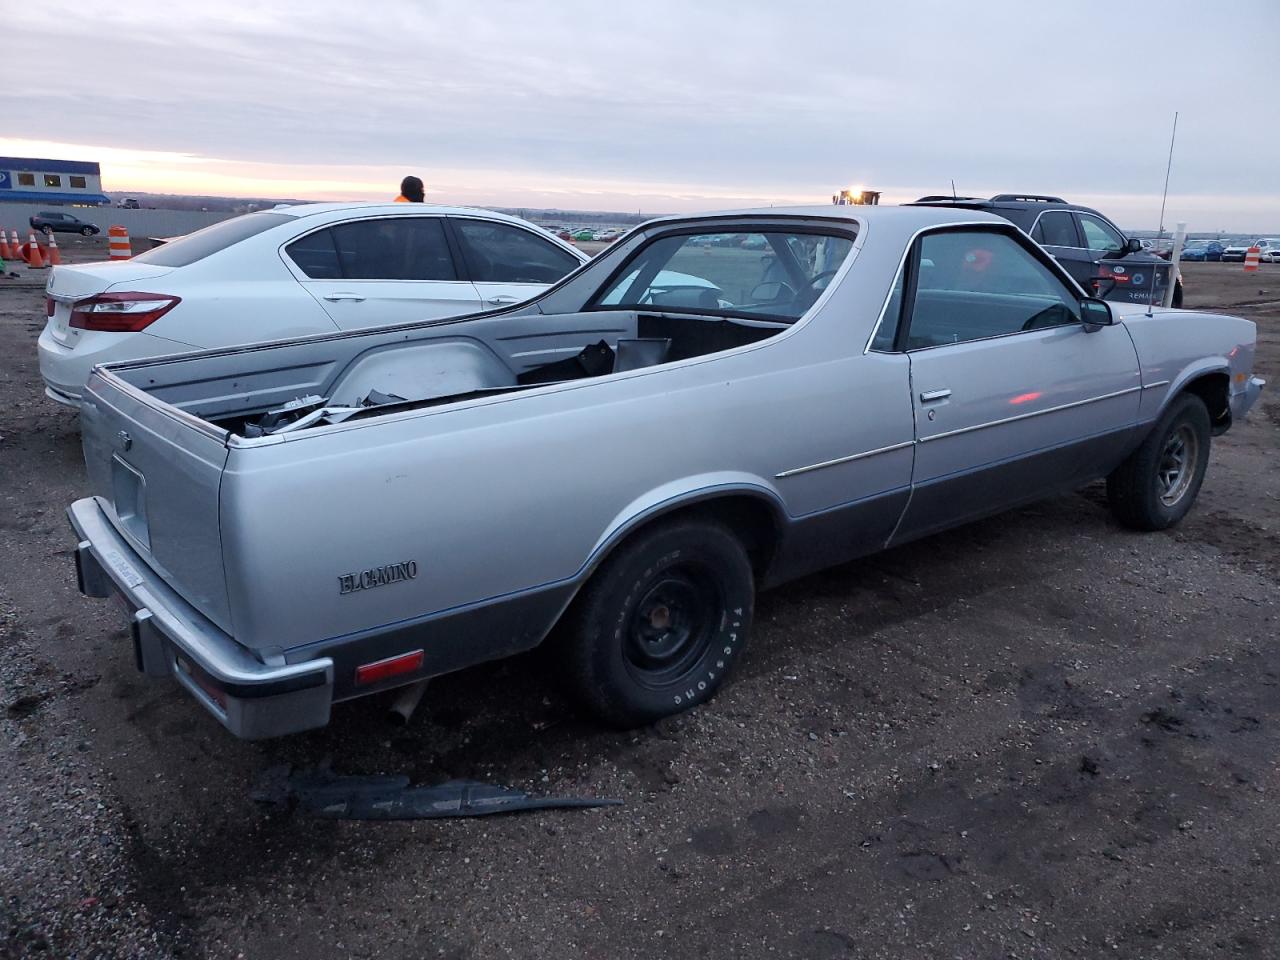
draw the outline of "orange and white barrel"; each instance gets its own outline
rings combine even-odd
[[[121,225],[113,225],[108,228],[109,242],[109,260],[116,260],[130,259],[132,255],[129,236],[127,228]]]
[[[1247,272],[1256,272],[1259,268],[1261,249],[1257,246],[1250,246],[1247,251],[1244,262],[1244,270]]]

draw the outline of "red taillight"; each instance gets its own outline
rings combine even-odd
[[[150,293],[122,292],[118,293],[106,293],[73,303],[69,326],[80,329],[109,332],[136,332],[144,329],[179,303],[180,297]]]
[[[365,685],[396,676],[417,671],[422,667],[424,660],[424,651],[420,649],[412,652],[357,667],[355,678],[357,685]]]
[[[47,317],[53,317],[55,310],[55,302],[53,298],[49,296],[46,296],[46,313]]]

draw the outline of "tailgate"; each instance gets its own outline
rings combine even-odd
[[[98,498],[112,524],[164,582],[226,633],[233,634],[223,569],[219,525],[219,487],[227,453],[225,432],[152,398],[105,372],[96,369],[87,382],[81,409],[82,439],[91,491]]]

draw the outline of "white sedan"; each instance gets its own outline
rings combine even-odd
[[[39,365],[49,398],[77,407],[83,385],[95,364],[189,351],[453,316],[506,306],[532,297],[588,260],[587,255],[521,219],[483,210],[414,204],[325,203],[278,207],[221,222],[126,260],[55,267],[47,286],[47,324],[38,341]]]

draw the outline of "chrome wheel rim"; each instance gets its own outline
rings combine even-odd
[[[1188,425],[1182,425],[1170,434],[1162,451],[1157,472],[1157,486],[1160,502],[1167,507],[1175,506],[1186,494],[1191,485],[1198,459],[1198,438],[1194,430]]]

